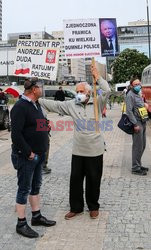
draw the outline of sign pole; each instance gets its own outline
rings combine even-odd
[[[93,90],[94,96],[93,100],[94,106],[95,122],[96,133],[100,132],[99,131],[99,125],[98,127],[99,123],[98,110],[98,108],[97,96],[96,91],[96,79],[97,81],[96,76],[95,78],[93,74]],[[92,58],[92,62],[91,64],[92,70],[96,68],[95,61],[94,57]]]

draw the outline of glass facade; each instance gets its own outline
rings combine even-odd
[[[132,49],[136,49],[140,52],[146,54],[144,55],[149,56],[148,49],[148,44],[140,44],[142,43],[136,44],[138,43],[134,44],[127,43],[125,44],[120,44],[120,52],[121,52],[127,48]]]
[[[141,35],[146,35],[148,34],[148,30],[147,26],[138,26],[130,27],[132,26],[128,26],[124,27],[118,27],[118,34],[121,35],[126,35],[130,34],[137,35],[143,36]],[[150,33],[151,31],[151,26],[150,28]]]
[[[145,55],[149,56],[148,47],[148,28],[146,24],[145,25],[127,26],[118,27],[118,37],[120,48],[120,52],[127,48],[132,49],[136,49],[140,52],[145,54]],[[151,25],[150,27],[150,34],[151,32]]]

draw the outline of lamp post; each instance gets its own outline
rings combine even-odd
[[[8,75],[8,46],[7,48],[7,52],[6,50],[7,54],[7,61],[6,59],[7,63],[6,61],[7,65],[6,63],[7,67],[7,83],[9,78]]]
[[[147,10],[147,20],[148,34],[148,45],[149,55],[149,59],[151,63],[151,56],[150,43],[150,28],[149,15],[149,5],[148,0],[146,0]]]

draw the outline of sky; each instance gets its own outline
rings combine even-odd
[[[131,21],[142,20],[146,20],[146,0],[88,0],[41,0],[2,0],[3,4],[3,27],[2,25],[3,33],[3,40],[7,40],[7,33],[28,32],[42,31],[45,30],[49,33],[53,31],[58,31],[63,30],[63,20],[67,19],[98,18],[107,17],[117,18],[117,26],[127,25],[127,23]],[[151,15],[151,2],[150,2],[149,10]]]

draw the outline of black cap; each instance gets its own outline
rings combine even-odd
[[[24,83],[24,86],[25,90],[28,90],[32,88],[32,87],[37,85],[38,86],[43,84],[41,83],[40,83],[37,77],[34,77],[30,79],[26,79]]]

